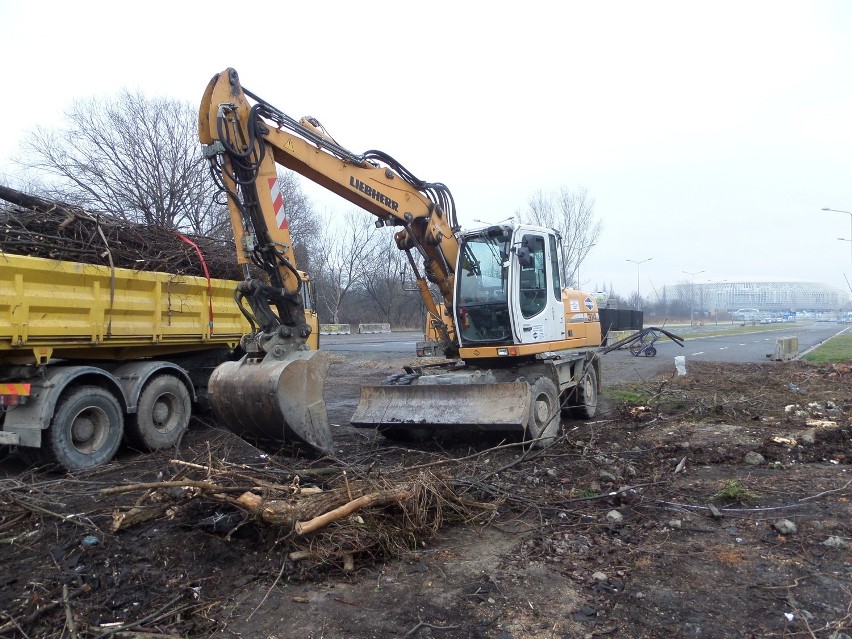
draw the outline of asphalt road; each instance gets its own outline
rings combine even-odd
[[[800,354],[844,330],[852,330],[848,325],[822,322],[780,325],[776,328],[724,335],[707,335],[716,331],[719,327],[711,325],[691,329],[687,327],[668,327],[671,332],[684,338],[684,348],[668,340],[658,340],[654,345],[657,349],[656,359],[669,359],[682,354],[692,360],[735,362],[762,362],[767,360],[767,354],[774,353],[776,339],[783,337],[798,337]],[[322,349],[332,352],[355,353],[365,355],[374,354],[415,355],[415,344],[422,336],[417,330],[384,334],[323,335],[320,339]],[[616,357],[629,353],[618,351],[609,355]]]
[[[714,332],[714,325],[691,330],[686,327],[681,333],[676,328],[671,331],[685,338],[683,349],[673,342],[660,340],[655,345],[658,351],[657,357],[683,355],[692,360],[745,363],[767,361],[767,355],[774,354],[776,341],[778,338],[798,337],[800,354],[816,346],[838,333],[849,329],[845,325],[824,322],[820,323],[785,324],[773,329],[714,336],[703,334]]]

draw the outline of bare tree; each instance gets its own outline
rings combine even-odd
[[[313,275],[318,281],[318,295],[321,308],[330,314],[332,323],[338,323],[344,298],[354,287],[362,285],[364,277],[372,262],[376,245],[372,240],[376,229],[360,210],[353,210],[346,214],[333,216],[337,219],[326,219],[320,237]]]
[[[600,236],[603,226],[601,221],[594,218],[594,200],[589,198],[586,190],[581,188],[574,192],[565,187],[554,193],[546,194],[540,191],[533,196],[528,203],[528,211],[522,215],[522,219],[530,219],[533,223],[555,229],[562,237],[562,282],[580,288],[576,276],[580,265]]]
[[[310,271],[312,266],[316,262],[314,258],[319,249],[319,240],[321,225],[320,220],[313,208],[309,198],[302,190],[300,179],[294,171],[278,169],[278,180],[284,203],[285,210],[297,265],[301,270]]]
[[[405,280],[408,261],[404,252],[399,250],[391,237],[384,233],[375,233],[374,237],[376,245],[373,252],[373,260],[365,269],[363,283],[364,292],[376,316],[395,326],[416,324],[420,303],[419,294],[406,289]]]
[[[57,129],[37,128],[24,143],[24,155],[16,161],[27,168],[43,172],[52,178],[50,191],[46,195],[93,210],[101,210],[134,222],[156,225],[196,234],[220,235],[228,223],[224,203],[214,201],[215,187],[198,141],[196,109],[187,103],[165,98],[149,99],[142,94],[123,91],[114,99],[89,99],[75,102],[67,112],[65,125]]]

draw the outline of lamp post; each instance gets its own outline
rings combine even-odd
[[[578,253],[578,260],[575,269],[574,273],[572,275],[572,280],[576,275],[576,287],[579,291],[582,286],[580,279],[580,266],[583,259],[588,252],[592,247],[596,246],[596,243],[593,243],[582,247]]]
[[[649,261],[653,259],[652,257],[641,260],[636,260],[626,259],[626,261],[636,264],[637,268],[637,310],[641,310],[641,305],[640,282],[640,270],[639,268],[642,263]]]
[[[823,207],[822,210],[823,211],[835,212],[844,213],[850,216],[850,233],[852,233],[852,212],[843,210],[839,210],[826,207]],[[850,266],[852,266],[852,241],[850,241]],[[845,239],[843,238],[837,238],[840,239]]]
[[[682,272],[691,276],[690,295],[690,326],[692,327],[694,323],[694,276],[706,271],[703,270],[694,272],[682,271]]]

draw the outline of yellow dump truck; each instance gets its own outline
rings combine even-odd
[[[193,410],[204,403],[208,376],[217,365],[233,357],[249,325],[234,300],[235,281],[109,267],[0,253],[0,444],[18,446],[24,455],[77,471],[110,462],[123,440],[139,449],[154,450],[176,445],[187,428]],[[307,320],[314,327],[312,348],[317,348],[317,322],[308,285],[303,287]]]

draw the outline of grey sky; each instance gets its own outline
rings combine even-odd
[[[705,271],[695,281],[743,278],[813,280],[846,289],[843,272],[852,280],[850,253],[850,215],[819,211],[824,206],[852,211],[852,36],[852,2],[554,2],[304,3],[149,2],[141,4],[0,0],[0,45],[8,93],[1,104],[0,182],[9,182],[18,170],[10,161],[25,134],[37,125],[54,126],[73,99],[113,95],[123,87],[197,103],[211,75],[231,65],[239,71],[244,85],[292,116],[315,115],[339,142],[356,152],[377,148],[390,154],[423,179],[447,183],[454,195],[462,224],[472,225],[474,217],[497,222],[522,209],[537,190],[586,188],[605,229],[580,271],[586,288],[611,284],[624,296],[636,291],[636,265],[627,261],[654,257],[640,268],[642,294],[689,278],[682,271]],[[348,211],[347,203],[308,186],[307,190],[320,211]]]

